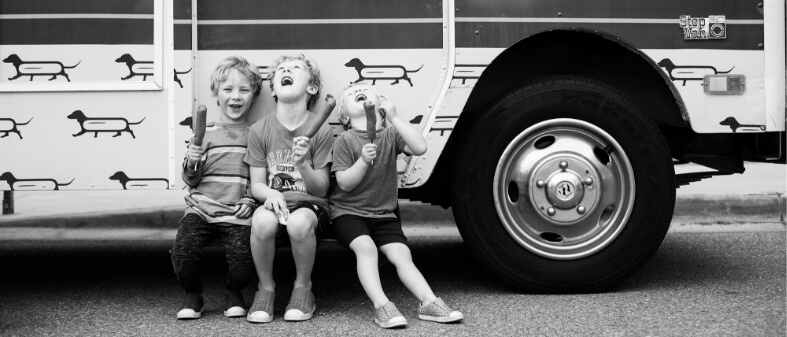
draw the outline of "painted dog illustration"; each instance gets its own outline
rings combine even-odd
[[[30,76],[30,81],[32,81],[34,76],[51,76],[50,81],[56,79],[58,75],[65,77],[69,83],[70,79],[68,75],[65,71],[67,69],[73,69],[81,63],[81,60],[72,66],[64,66],[60,61],[24,61],[16,54],[11,54],[2,61],[5,63],[10,63],[15,67],[17,74],[7,80],[14,80],[23,76]]]
[[[191,67],[189,70],[183,72],[179,72],[175,69],[173,69],[174,71],[174,81],[178,83],[179,84],[182,89],[183,87],[182,83],[178,76],[179,75],[181,75],[189,73],[192,69]]]
[[[153,76],[153,71],[154,69],[152,61],[138,61],[133,58],[130,54],[126,53],[120,57],[115,60],[115,62],[120,63],[125,63],[129,70],[130,74],[126,77],[122,77],[121,80],[127,80],[133,77],[138,76],[143,76],[143,81],[146,80],[147,76]]]
[[[741,124],[733,117],[727,117],[727,118],[720,122],[719,125],[722,125],[729,126],[734,133],[740,128],[755,128],[759,130],[765,130],[765,126],[763,125],[747,125]]]
[[[179,123],[179,125],[184,126],[188,126],[192,131],[193,133],[193,118],[192,116],[188,116],[183,120]],[[207,128],[211,128],[215,126],[215,122],[212,121],[205,124]],[[185,140],[185,143],[189,143],[189,141],[191,138],[190,136],[189,139]]]
[[[0,118],[0,133],[5,133],[0,138],[4,138],[8,136],[10,132],[14,132],[18,135],[20,139],[23,139],[20,132],[17,128],[17,126],[22,125],[28,125],[33,118],[31,117],[27,122],[23,123],[18,123],[14,120],[10,118]]]
[[[395,80],[390,85],[398,84],[400,80],[406,80],[412,87],[413,83],[407,73],[414,73],[420,71],[424,65],[414,70],[407,70],[404,66],[398,65],[365,65],[362,61],[357,58],[354,58],[344,65],[344,66],[354,68],[357,72],[360,78],[353,83],[356,83],[365,80],[372,80],[372,85],[374,85],[377,80]]]
[[[12,191],[20,189],[23,190],[59,190],[59,186],[68,186],[75,180],[73,179],[67,183],[58,183],[55,179],[47,178],[25,179],[18,179],[10,172],[5,172],[0,176],[0,180],[6,181]]]
[[[96,138],[99,132],[112,132],[117,133],[112,137],[119,137],[123,131],[130,133],[133,138],[136,138],[133,132],[130,128],[131,125],[139,125],[146,117],[135,123],[129,123],[127,119],[120,117],[112,117],[92,118],[88,117],[80,110],[76,110],[66,117],[66,118],[77,120],[80,125],[81,131],[73,136],[76,137],[89,132],[94,132],[94,138]]]
[[[460,116],[437,116],[434,121],[433,125],[430,129],[430,131],[440,131],[440,136],[444,136],[445,132],[449,132],[452,131],[459,117]],[[423,115],[418,115],[409,121],[410,124],[420,124],[423,120]]]
[[[158,189],[162,187],[165,189],[169,189],[169,184],[168,179],[162,178],[129,178],[125,172],[121,171],[118,171],[108,178],[111,180],[119,181],[125,190],[132,189]]]
[[[736,67],[734,66],[727,71],[721,72],[712,66],[699,65],[685,66],[677,66],[668,58],[664,58],[658,64],[659,66],[665,68],[672,81],[683,81],[683,86],[685,86],[687,81],[692,80],[702,81],[705,75],[726,74],[731,72]]]

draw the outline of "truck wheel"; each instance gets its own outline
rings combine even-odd
[[[669,148],[655,123],[623,93],[601,82],[579,76],[558,76],[538,79],[520,86],[492,104],[480,114],[463,145],[453,182],[453,212],[463,238],[480,262],[503,280],[520,290],[540,292],[584,292],[605,290],[620,283],[640,268],[658,248],[668,230],[675,204],[675,177]]]

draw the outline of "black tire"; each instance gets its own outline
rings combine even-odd
[[[553,76],[534,80],[517,87],[486,108],[478,117],[462,145],[461,160],[457,161],[454,175],[452,208],[462,237],[479,261],[502,280],[520,290],[532,292],[590,292],[607,290],[619,284],[646,263],[664,239],[672,217],[675,200],[675,176],[670,152],[666,142],[653,120],[629,98],[609,85],[592,79],[576,76]],[[619,227],[617,234],[608,239],[599,239],[597,250],[589,254],[578,249],[578,257],[560,256],[563,236],[551,237],[549,233],[539,235],[515,234],[518,226],[531,230],[552,226],[561,230],[570,226],[556,227],[548,220],[529,221],[535,219],[550,219],[548,214],[534,205],[541,200],[540,194],[537,184],[525,185],[512,177],[507,192],[493,186],[506,183],[501,177],[513,176],[517,171],[496,174],[499,165],[507,167],[501,157],[525,130],[539,123],[549,126],[558,125],[562,121],[577,121],[578,125],[592,125],[613,138],[623,153],[609,152],[608,162],[623,158],[629,162],[606,164],[624,173],[629,166],[631,184],[617,182],[619,194],[620,204],[619,210],[605,210],[608,217],[612,214]],[[500,212],[507,207],[519,210],[529,206],[527,224],[507,222]],[[596,200],[604,200],[602,184],[616,185],[611,179],[599,179]],[[572,215],[577,206],[558,210],[560,215],[574,219],[585,215]],[[587,220],[605,211],[595,209],[580,221],[610,221],[603,218]],[[585,180],[580,180],[580,187],[585,188],[583,196],[589,200],[592,188],[584,186]],[[523,157],[542,150],[522,146]],[[555,158],[571,155],[571,150],[561,152],[554,149]],[[532,239],[536,248],[528,248],[520,242]],[[587,160],[604,162],[604,153]],[[509,193],[504,203],[515,206],[495,204],[506,197],[499,193]],[[546,240],[545,248],[539,248],[537,240]],[[549,172],[544,166],[531,172]],[[527,191],[519,190],[520,186],[527,186]],[[524,204],[520,198],[531,200]],[[546,256],[553,253],[559,257]]]

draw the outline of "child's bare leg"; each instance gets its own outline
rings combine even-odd
[[[310,291],[312,287],[311,276],[313,268],[316,250],[316,239],[315,230],[318,220],[314,212],[306,208],[300,208],[291,213],[288,218],[286,227],[290,239],[293,257],[295,262],[296,270],[296,277],[293,288],[303,288]]]
[[[398,274],[402,282],[419,301],[423,304],[427,304],[435,300],[436,297],[429,286],[421,273],[413,263],[410,250],[407,246],[401,243],[390,243],[380,247],[380,250],[396,268]]]
[[[351,242],[349,247],[356,255],[357,266],[357,271],[360,282],[367,295],[373,303],[374,307],[378,308],[390,301],[383,292],[379,275],[378,258],[377,248],[373,240],[368,235],[362,235]]]
[[[260,206],[255,212],[252,219],[252,226],[250,240],[252,255],[255,267],[259,280],[258,289],[265,290],[273,292],[275,287],[273,276],[273,262],[275,255],[275,239],[279,224],[276,216],[273,212]]]

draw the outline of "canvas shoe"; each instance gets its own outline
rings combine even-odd
[[[285,321],[304,321],[312,318],[314,313],[316,310],[316,305],[314,296],[312,292],[301,287],[293,289],[290,301],[286,309],[284,317]]]
[[[252,306],[249,308],[247,316],[247,321],[257,323],[270,323],[273,319],[273,309],[275,294],[272,292],[263,290],[259,290],[255,295]]]
[[[177,319],[195,319],[200,318],[202,313],[204,304],[204,300],[201,294],[193,293],[186,293],[182,304],[177,314]]]
[[[443,323],[459,322],[464,318],[461,312],[453,310],[444,303],[442,299],[438,297],[432,302],[426,305],[419,305],[418,314],[419,319]]]
[[[407,321],[398,310],[394,304],[394,303],[389,301],[385,304],[375,309],[375,323],[384,328],[393,328],[404,327],[407,325]]]
[[[241,317],[247,315],[246,306],[241,292],[237,290],[230,291],[226,291],[224,301],[224,317]]]

